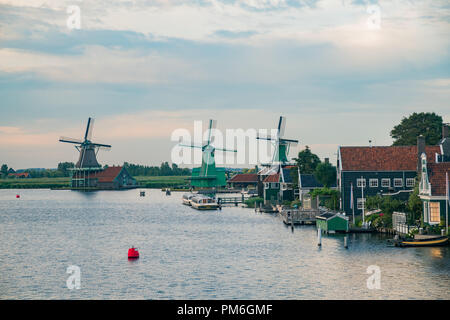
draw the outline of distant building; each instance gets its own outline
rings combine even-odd
[[[436,162],[437,154],[440,154],[440,146],[425,146],[425,138],[419,137],[417,146],[359,146],[353,147],[341,146],[338,148],[337,177],[337,184],[341,194],[341,209],[348,214],[352,214],[351,201],[351,186],[353,186],[353,206],[357,215],[361,214],[367,197],[378,195],[391,195],[400,199],[406,200],[414,188],[418,171],[420,166],[419,155],[425,153],[432,164]]]
[[[112,166],[101,170],[95,171],[85,171],[85,172],[77,170],[72,177],[72,188],[90,188],[106,190],[115,190],[122,189],[133,188],[137,187],[137,181],[130,175],[125,167],[119,166]]]
[[[239,189],[239,188],[256,189],[258,184],[258,176],[255,172],[255,174],[237,174],[227,181],[227,183],[230,188],[234,188]]]
[[[24,172],[20,173],[9,173],[8,175],[9,177],[22,178],[29,178],[30,176],[28,172]]]
[[[427,154],[423,153],[420,155],[421,165],[421,175],[419,187],[419,196],[423,203],[423,221],[428,224],[433,225],[445,225],[446,213],[446,174],[450,177],[450,142],[448,126],[444,124],[443,131],[443,137],[439,145],[441,153],[436,156],[434,162]]]
[[[276,173],[270,172],[269,169],[265,175],[263,171],[259,173],[263,188],[263,197],[265,203],[273,203],[285,201],[292,201],[295,199],[295,195],[293,185],[293,174],[298,175],[298,170],[296,166],[289,166],[289,165],[281,168],[280,172]]]

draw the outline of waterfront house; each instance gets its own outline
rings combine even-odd
[[[421,153],[421,175],[419,187],[419,196],[423,203],[423,222],[432,225],[445,225],[447,204],[446,199],[446,175],[448,175],[450,180],[450,141],[448,129],[448,126],[444,126],[443,131],[443,137],[439,145],[441,153],[435,157],[435,161],[431,161],[426,153]]]
[[[337,173],[337,183],[341,196],[340,208],[348,215],[352,214],[351,199],[353,198],[353,206],[356,215],[361,215],[365,202],[368,196],[382,195],[389,195],[404,200],[408,199],[410,192],[414,190],[418,170],[420,164],[419,155],[425,153],[431,164],[435,162],[440,151],[440,146],[425,146],[425,138],[419,137],[417,146],[340,146],[338,150]],[[353,189],[353,197],[351,195],[351,189]]]
[[[288,165],[289,166],[284,166],[277,170],[272,169],[274,168],[263,169],[259,174],[260,178],[262,182],[263,189],[262,191],[265,204],[271,203],[275,203],[285,201],[293,201],[295,197],[294,195],[293,180],[293,175],[298,174],[298,170],[296,166]]]
[[[75,170],[72,179],[72,188],[90,188],[104,190],[113,190],[133,188],[137,187],[137,182],[129,173],[125,167],[119,166],[112,166],[104,169],[92,172],[93,171],[88,171],[84,173],[81,173]]]
[[[252,189],[256,189],[258,184],[258,176],[255,172],[255,174],[237,174],[227,181],[227,183],[230,188],[234,188],[238,189],[241,188]]]
[[[328,233],[343,232],[348,232],[349,228],[349,218],[342,214],[330,212],[326,212],[316,217],[316,226],[322,230]]]

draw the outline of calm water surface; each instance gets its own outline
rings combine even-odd
[[[147,190],[147,197],[139,197],[139,190],[85,193],[69,191],[31,190],[0,190],[0,299],[420,299],[450,299],[450,248],[394,248],[386,246],[386,236],[365,234],[351,235],[348,249],[343,249],[343,235],[324,236],[321,248],[317,246],[315,227],[306,226],[296,227],[293,234],[276,215],[256,214],[253,210],[233,207],[214,212],[199,212],[181,204],[181,192],[168,197],[159,190]],[[67,266],[78,265],[81,270],[81,289],[69,290],[66,285]],[[366,283],[369,274],[365,271],[370,264],[381,268],[381,290],[368,290]],[[127,249],[133,245],[139,248],[141,257],[138,261],[127,261]],[[17,193],[21,195],[20,199],[14,198]]]

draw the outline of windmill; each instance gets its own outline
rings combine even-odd
[[[61,142],[75,144],[75,147],[80,153],[78,161],[75,166],[76,169],[85,169],[90,168],[98,170],[101,170],[101,166],[98,162],[96,158],[97,154],[100,149],[105,150],[110,150],[111,145],[95,143],[91,142],[94,122],[94,118],[89,118],[88,121],[84,137],[84,140],[62,137],[58,140]]]
[[[214,141],[214,136],[212,136],[212,131],[215,130],[217,121],[211,119],[209,122],[208,138],[205,144],[201,145],[190,143],[192,144],[181,143],[178,145],[182,147],[197,148],[202,149],[202,163],[201,167],[195,168],[192,171],[191,182],[191,186],[202,188],[211,188],[222,187],[226,185],[225,168],[217,168],[215,164],[215,150],[226,152],[237,152],[236,150],[232,150],[221,148],[217,148],[212,145]]]
[[[286,118],[280,115],[276,136],[262,137],[258,135],[257,138],[259,140],[267,140],[273,142],[275,147],[271,163],[262,165],[267,167],[258,172],[259,177],[259,181],[264,181],[266,178],[271,179],[267,176],[273,176],[275,180],[270,182],[282,183],[284,185],[288,182],[290,177],[285,175],[283,168],[291,164],[288,160],[288,156],[291,146],[295,146],[298,144],[298,140],[288,139],[284,138],[285,129],[286,123]],[[278,197],[281,201],[283,198],[283,189],[280,185],[278,192]],[[260,189],[259,194],[264,196],[265,201],[266,199],[265,191]]]
[[[288,157],[289,152],[292,145],[294,147],[298,144],[299,140],[288,139],[284,138],[285,129],[286,125],[286,118],[280,115],[276,136],[262,137],[258,135],[257,138],[259,140],[266,140],[270,141],[275,144],[275,149],[273,154],[271,164],[264,164],[270,168],[265,170],[266,174],[278,173],[281,171],[281,174],[283,176],[282,170],[281,170],[282,166],[289,164]],[[283,183],[284,181],[284,177],[282,177]]]

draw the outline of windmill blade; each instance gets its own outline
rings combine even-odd
[[[89,117],[87,126],[84,139],[87,140],[91,140],[92,136],[92,132],[94,123],[94,119]]]
[[[79,139],[70,138],[66,137],[60,137],[59,141],[61,142],[77,144],[82,144],[82,141]]]
[[[278,127],[278,137],[283,137],[285,132],[286,122],[286,118],[282,116],[280,116]]]
[[[95,143],[90,144],[94,146],[97,147],[111,148],[111,145],[103,144]]]
[[[216,129],[217,123],[217,121],[212,119],[210,119],[209,122],[208,136],[207,145],[208,145],[212,142],[211,139],[212,131]]]
[[[193,144],[187,144],[179,143],[178,145],[182,147],[186,147],[197,148],[203,149],[204,146],[201,146]]]
[[[277,139],[270,137],[265,137],[257,136],[256,139],[261,140],[267,140],[272,141]]]
[[[226,152],[232,152],[236,153],[238,151],[236,150],[229,149],[219,148],[215,148],[215,150]]]
[[[290,139],[280,139],[280,142],[286,142],[292,144],[290,145],[298,144],[299,142],[298,140]]]

